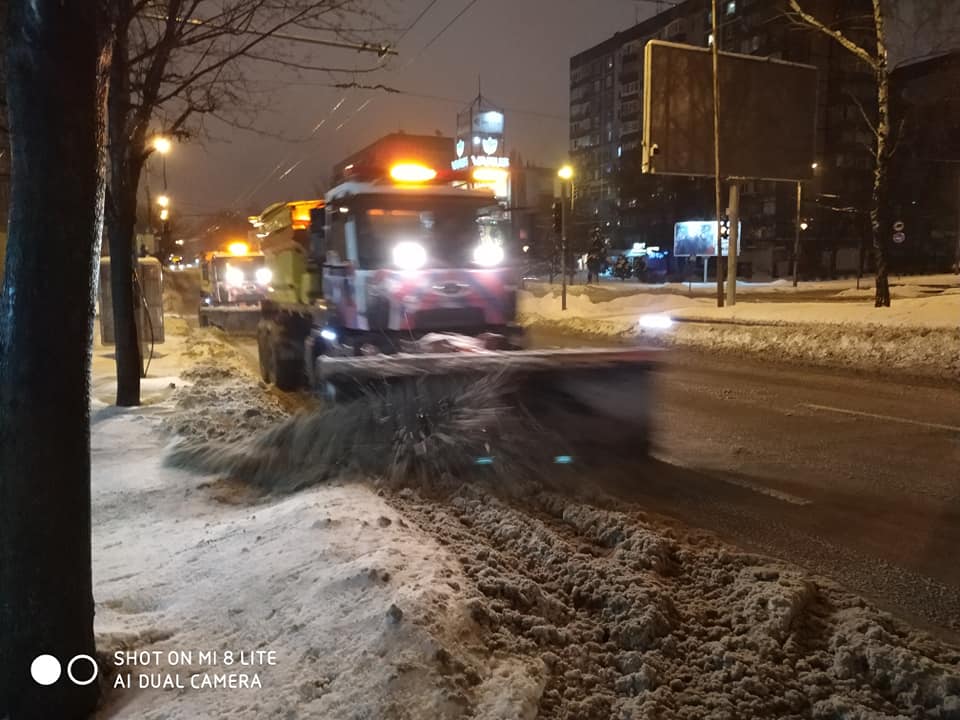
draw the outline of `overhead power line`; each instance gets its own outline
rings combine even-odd
[[[266,38],[272,38],[307,44],[353,50],[360,52],[372,52],[381,57],[388,55],[398,55],[398,52],[389,45],[365,42],[357,43],[321,39],[308,36],[277,32],[265,32],[249,29],[242,29],[210,22],[197,18],[178,18],[178,22],[188,25],[199,26],[219,30],[236,35],[245,35]],[[168,21],[168,16],[147,14],[147,18],[164,22]]]

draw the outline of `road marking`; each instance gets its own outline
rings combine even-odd
[[[795,495],[764,486],[755,484],[749,481],[720,476],[724,482],[789,503],[801,506],[810,505],[812,501]]]
[[[815,404],[802,403],[801,406],[816,410],[869,418],[919,426],[934,429],[944,430],[952,432],[960,433],[960,426],[949,425],[916,420],[894,416],[885,415],[834,407]]]

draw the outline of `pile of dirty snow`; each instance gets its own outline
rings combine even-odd
[[[257,378],[238,355],[237,351],[224,340],[220,332],[214,329],[189,330],[189,336],[181,355],[182,362],[187,365],[180,374],[182,380],[172,396],[175,411],[164,420],[164,429],[183,438],[193,440],[216,440],[231,443],[249,438],[274,425],[288,415],[280,400]]]
[[[172,339],[159,363],[171,392],[138,409],[97,408],[92,421],[93,558],[97,637],[104,697],[97,719],[190,720],[197,718],[435,718],[442,720],[534,718],[546,675],[538,660],[503,653],[491,658],[481,640],[484,630],[469,613],[470,584],[456,559],[440,542],[408,523],[365,483],[340,480],[285,497],[268,496],[218,475],[194,476],[163,462],[172,431],[195,439],[213,436],[222,444],[258,430],[242,424],[268,423],[284,414],[273,395],[250,375],[232,347],[213,331],[185,331]],[[107,389],[113,372],[104,355],[94,369],[94,384]]]
[[[471,616],[487,630],[486,643],[492,653],[520,654],[541,662],[547,678],[539,704],[539,719],[592,720],[658,718],[735,720],[741,718],[854,718],[875,720],[960,717],[960,653],[909,629],[855,597],[796,568],[735,551],[707,537],[669,529],[636,511],[612,511],[549,494],[504,503],[473,485],[465,486],[446,503],[424,500],[410,490],[393,499],[395,505],[455,551],[475,588]]]

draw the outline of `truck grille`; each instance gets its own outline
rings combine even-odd
[[[430,330],[461,329],[482,327],[486,324],[483,308],[470,307],[472,308],[442,308],[419,311],[414,314],[414,328],[419,329]]]

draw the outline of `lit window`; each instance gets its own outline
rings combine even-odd
[[[729,0],[726,5],[726,15],[731,15],[735,14],[736,10],[736,0]]]

